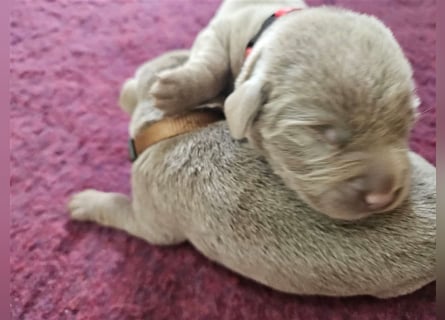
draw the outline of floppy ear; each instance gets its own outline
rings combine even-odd
[[[245,137],[248,128],[252,123],[260,108],[264,101],[264,94],[263,90],[264,82],[257,78],[251,78],[244,82],[229,95],[224,104],[224,110],[230,132],[234,139],[241,139]]]

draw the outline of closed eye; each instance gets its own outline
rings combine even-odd
[[[345,146],[349,142],[351,138],[351,134],[346,130],[338,126],[330,125],[316,125],[310,127],[317,132],[323,140],[336,147],[340,148]]]

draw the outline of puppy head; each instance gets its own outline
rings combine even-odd
[[[312,207],[334,218],[349,220],[359,219],[374,213],[389,211],[399,205],[408,195],[410,172],[408,160],[408,136],[415,117],[415,109],[418,101],[414,93],[411,68],[390,31],[380,22],[374,18],[343,10],[327,8],[314,8],[286,16],[275,22],[259,41],[247,60],[237,80],[234,92],[226,99],[225,112],[232,137],[239,139],[247,137],[250,142],[264,153],[276,173]]]

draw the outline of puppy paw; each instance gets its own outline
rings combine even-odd
[[[157,80],[150,89],[150,94],[154,100],[154,106],[166,112],[170,113],[184,111],[186,108],[195,104],[195,102],[193,98],[195,89],[189,79],[189,72],[185,67],[180,67],[175,69],[164,71],[157,75]]]
[[[68,203],[68,207],[70,212],[71,219],[83,221],[88,220],[94,220],[95,216],[99,213],[101,207],[104,200],[106,200],[106,193],[91,189],[88,189],[81,192],[74,194],[71,198]]]

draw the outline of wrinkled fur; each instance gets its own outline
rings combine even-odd
[[[230,92],[235,80],[235,89],[223,105],[231,135],[237,139],[247,138],[267,159],[275,173],[282,177],[287,185],[312,207],[332,217],[349,220],[359,219],[377,212],[388,211],[398,206],[407,197],[410,176],[408,157],[408,134],[412,125],[418,100],[415,95],[411,68],[400,47],[389,30],[378,20],[370,16],[332,7],[309,8],[283,16],[277,20],[262,34],[249,57],[244,61],[244,51],[247,43],[267,17],[277,9],[294,6],[305,8],[303,1],[251,1],[225,0],[206,28],[200,32],[193,45],[190,58],[178,68],[161,72],[150,91],[156,107],[168,113],[174,113],[192,108],[223,92]],[[363,201],[367,193],[395,194],[395,202],[384,208],[371,208]],[[391,177],[392,186],[382,183],[381,176]]]
[[[188,240],[205,256],[244,276],[281,291],[298,294],[340,296],[371,295],[383,298],[407,294],[435,280],[436,198],[435,168],[415,153],[410,153],[410,162],[413,169],[412,187],[409,200],[389,214],[375,215],[358,223],[341,223],[315,211],[306,204],[274,174],[264,157],[246,144],[232,140],[225,120],[201,130],[166,140],[154,145],[141,154],[132,167],[132,197],[121,194],[87,190],[74,195],[69,204],[72,219],[94,221],[102,225],[120,229],[154,244],[171,245]],[[139,94],[153,83],[154,72],[182,63],[187,58],[187,51],[166,54],[144,65],[122,88],[121,107],[131,113],[130,133],[133,137],[144,124],[162,117],[162,113],[153,107],[153,102]]]

